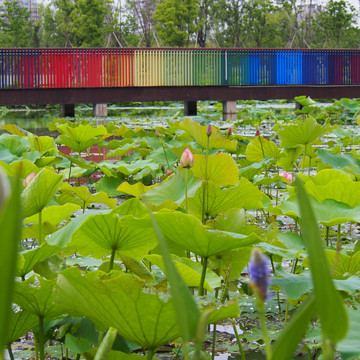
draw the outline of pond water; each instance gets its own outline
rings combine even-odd
[[[168,121],[180,119],[184,116],[183,104],[179,102],[177,103],[141,104],[135,103],[126,106],[116,105],[108,105],[108,116],[104,119],[117,123],[123,123],[128,126],[142,126],[145,128],[151,128],[156,125],[167,124]],[[0,129],[3,125],[14,124],[37,135],[49,135],[48,126],[55,118],[61,118],[60,106],[56,106],[39,108],[24,107],[12,108],[0,107]],[[252,119],[256,120],[265,116],[274,117],[290,116],[294,109],[294,103],[254,102],[237,104],[238,112],[238,120]],[[192,118],[197,118],[205,122],[215,122],[219,126],[226,126],[222,119],[222,104],[211,102],[198,102],[198,116]],[[88,105],[81,105],[76,107],[75,111],[76,119],[99,120],[99,118],[94,118],[92,114],[92,106]],[[5,131],[0,130],[0,134]]]

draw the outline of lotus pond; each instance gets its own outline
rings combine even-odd
[[[0,283],[0,342],[10,359],[153,359],[225,359],[229,358],[278,360],[301,359],[359,359],[360,304],[360,244],[359,240],[360,204],[360,101],[347,99],[321,104],[301,96],[297,101],[304,105],[302,110],[263,107],[258,101],[240,104],[237,122],[221,121],[221,107],[201,105],[198,117],[183,118],[179,103],[162,109],[153,119],[140,106],[131,117],[117,117],[118,108],[105,120],[88,118],[62,119],[47,111],[39,129],[14,120],[9,109],[1,108],[0,163]]]

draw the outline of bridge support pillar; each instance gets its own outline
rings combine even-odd
[[[75,105],[73,104],[61,104],[61,116],[64,117],[75,117]]]
[[[184,116],[196,116],[197,114],[197,102],[195,101],[185,101],[184,104]]]
[[[223,121],[229,120],[233,121],[236,120],[237,116],[237,114],[236,101],[224,101],[223,104]]]
[[[93,116],[96,117],[106,117],[107,115],[107,104],[93,104]]]

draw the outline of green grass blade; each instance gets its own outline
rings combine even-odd
[[[301,181],[297,178],[296,183],[301,216],[301,228],[309,256],[310,267],[313,279],[316,302],[323,333],[329,339],[335,343],[345,337],[348,329],[348,319],[346,311],[340,296],[333,283],[320,236],[319,230],[309,198]]]
[[[282,332],[275,344],[272,354],[272,360],[285,360],[292,359],[295,352],[299,343],[305,334],[306,330],[311,319],[315,311],[315,297],[312,293],[305,301],[297,310],[292,317],[290,322],[286,328]]]
[[[159,242],[159,246],[163,259],[165,267],[165,272],[171,287],[171,293],[182,337],[185,342],[188,341],[196,335],[197,328],[200,317],[200,312],[188,288],[177,271],[171,259],[165,240],[159,227],[152,213],[150,213],[153,225]]]
[[[13,187],[12,193],[0,211],[0,227],[1,231],[0,242],[0,283],[1,287],[0,296],[0,354],[2,354],[2,350],[7,340],[7,336],[10,312],[16,266],[17,250],[17,244],[20,239],[22,224],[22,211],[19,193],[20,193],[18,181]]]

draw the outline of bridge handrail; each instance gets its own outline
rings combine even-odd
[[[194,86],[299,85],[360,85],[360,50],[352,49],[268,49],[206,48],[23,48],[11,49],[0,49],[0,89],[63,88],[130,87],[165,86]]]

